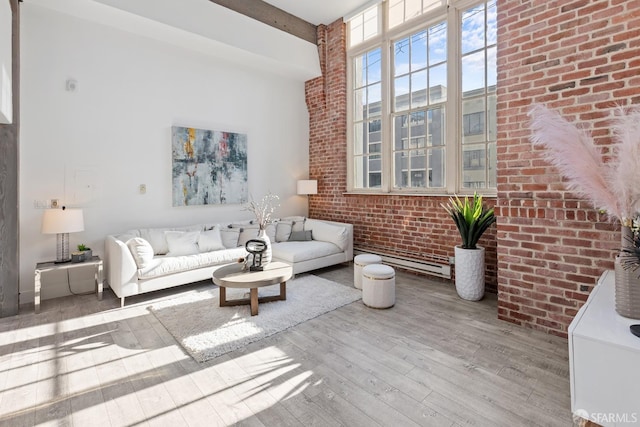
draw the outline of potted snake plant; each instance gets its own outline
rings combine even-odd
[[[462,239],[462,244],[455,247],[455,284],[458,295],[463,299],[473,301],[479,300],[484,296],[485,276],[485,248],[477,245],[478,241],[483,234],[496,220],[494,209],[486,207],[483,203],[482,196],[475,193],[472,199],[465,197],[461,200],[458,196],[451,197],[447,205],[442,205],[454,221]]]

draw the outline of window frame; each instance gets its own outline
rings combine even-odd
[[[462,164],[463,158],[463,119],[461,115],[462,109],[461,34],[462,14],[470,8],[487,2],[490,0],[449,0],[446,5],[436,7],[424,14],[409,20],[389,30],[388,25],[387,0],[373,6],[378,8],[379,33],[361,43],[351,47],[348,21],[346,27],[347,85],[347,192],[353,194],[393,194],[437,196],[456,194],[473,194],[474,188],[463,188]],[[445,20],[447,26],[447,99],[443,104],[447,117],[444,128],[445,136],[444,187],[433,188],[427,187],[407,188],[394,186],[394,160],[393,121],[394,115],[392,106],[393,98],[393,43]],[[381,128],[382,148],[381,152],[382,172],[381,186],[376,188],[356,188],[354,145],[354,59],[376,48],[381,48]],[[481,188],[480,191],[489,197],[497,195],[497,188]],[[485,128],[489,124],[485,120]]]

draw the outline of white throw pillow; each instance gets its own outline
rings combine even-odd
[[[293,223],[290,221],[279,221],[276,226],[276,234],[275,238],[276,242],[283,242],[288,241],[292,231]]]
[[[284,221],[288,221],[292,222],[292,230],[293,232],[298,231],[302,231],[306,228],[304,226],[306,219],[306,217],[302,216],[288,216],[280,219]]]
[[[231,228],[225,227],[220,229],[221,233],[222,241],[225,248],[230,249],[238,247],[238,242],[239,238],[240,230],[239,228]]]
[[[200,233],[200,231],[183,232],[181,231],[166,231],[165,236],[169,250],[167,254],[169,256],[178,256],[196,254],[200,252],[197,244]]]
[[[259,231],[259,226],[255,225],[251,225],[249,226],[245,226],[242,228],[240,228],[240,232],[238,240],[238,246],[245,246],[247,241],[252,239],[256,239],[258,235]]]
[[[143,269],[147,267],[153,259],[154,251],[150,243],[144,239],[139,237],[135,237],[126,241],[126,244],[132,254],[138,268],[139,269]]]
[[[153,229],[140,229],[140,236],[149,242],[153,248],[155,255],[160,255],[166,254],[169,250],[165,234],[168,228],[159,228]]]
[[[329,224],[325,222],[311,219],[307,219],[305,223],[305,230],[312,230],[313,239],[332,243],[339,247],[343,251],[347,248],[348,242],[348,232],[346,227],[337,225]]]
[[[277,223],[275,222],[271,222],[273,223],[268,224],[265,230],[266,232],[267,237],[269,238],[270,242],[276,242],[276,231]]]
[[[216,225],[213,229],[201,232],[198,239],[198,246],[200,252],[210,252],[225,249],[222,239],[220,228]]]

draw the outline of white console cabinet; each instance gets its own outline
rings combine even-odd
[[[628,319],[617,314],[614,307],[614,271],[606,271],[601,277],[588,299],[569,326],[569,352],[570,364],[571,408],[573,413],[603,426],[640,426],[640,339],[630,333],[629,325],[640,324],[640,320]]]

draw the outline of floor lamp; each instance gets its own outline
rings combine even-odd
[[[84,226],[83,213],[82,209],[67,209],[63,207],[60,209],[49,209],[45,210],[43,215],[41,232],[44,234],[56,234],[56,258],[55,263],[62,263],[71,261],[71,257],[69,251],[69,233],[84,231]]]

